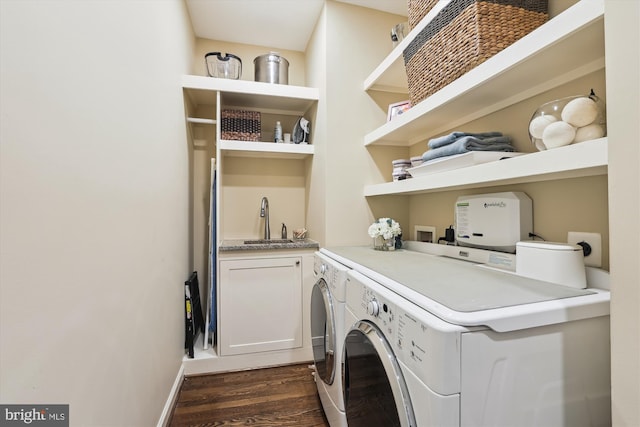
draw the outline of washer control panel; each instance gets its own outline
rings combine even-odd
[[[460,392],[460,368],[461,334],[470,329],[445,322],[380,284],[356,272],[348,272],[346,306],[358,320],[368,320],[377,326],[382,332],[392,348],[397,359],[405,365],[423,382],[435,392],[446,395]]]
[[[337,299],[340,302],[345,302],[345,297],[346,289],[345,285],[348,268],[336,261],[329,258],[323,254],[316,252],[314,256],[314,276],[316,280],[323,278],[327,284],[333,297]]]

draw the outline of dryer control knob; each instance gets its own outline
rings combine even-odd
[[[379,306],[378,302],[374,299],[369,302],[367,306],[367,310],[368,314],[374,316],[374,317],[378,316],[379,312]]]
[[[321,263],[320,270],[321,274],[325,274],[327,270],[327,265],[323,263],[322,265]]]

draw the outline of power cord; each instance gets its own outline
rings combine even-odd
[[[590,255],[592,251],[592,249],[590,245],[585,241],[583,241],[576,243],[576,244],[582,247],[584,256],[586,257]]]

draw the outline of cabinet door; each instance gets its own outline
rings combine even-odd
[[[220,345],[220,354],[224,356],[274,350],[290,349],[302,346],[302,292],[301,257],[290,257],[286,258],[268,258],[233,260],[220,260],[220,323],[219,327]]]

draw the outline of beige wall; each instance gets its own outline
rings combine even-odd
[[[228,239],[259,238],[264,237],[264,219],[259,216],[262,196],[267,197],[269,201],[271,238],[280,238],[282,223],[286,224],[290,238],[293,229],[305,227],[305,210],[306,190],[305,161],[297,160],[228,157],[223,160],[222,172],[224,176],[224,187],[220,189],[222,200],[221,220],[224,225],[223,238]]]
[[[0,402],[5,403],[70,403],[71,426],[151,426],[157,423],[182,362],[184,336],[182,284],[188,275],[188,165],[180,75],[191,72],[193,38],[184,3],[178,0],[155,2],[79,2],[55,1],[0,1],[1,132],[0,179]]]
[[[306,227],[309,231],[309,237],[318,241],[323,245],[326,240],[326,212],[327,206],[325,201],[327,166],[327,131],[326,127],[327,119],[327,89],[326,80],[327,46],[326,41],[327,23],[326,5],[321,13],[308,43],[306,53],[306,79],[309,86],[318,88],[320,94],[315,113],[314,138],[314,157],[308,161],[307,174],[307,192]]]
[[[611,303],[612,385],[612,413],[614,426],[634,427],[640,425],[640,269],[638,262],[640,258],[640,123],[638,119],[640,115],[640,30],[638,26],[640,19],[640,2],[620,0],[605,0],[605,29],[606,33],[609,142],[609,186],[612,299]]]
[[[363,81],[392,49],[389,32],[393,25],[405,21],[404,17],[379,12],[338,2],[328,1],[326,8],[326,43],[327,47],[326,86],[327,117],[326,126],[326,158],[327,166],[325,195],[326,205],[326,234],[325,245],[366,244],[371,242],[366,230],[376,216],[394,216],[402,225],[407,217],[406,210],[396,204],[386,206],[374,212],[363,196],[364,185],[379,181],[382,177],[373,165],[374,160],[363,143],[364,135],[386,121],[387,109],[379,106],[362,88]],[[388,162],[393,158],[393,154],[389,154]]]

